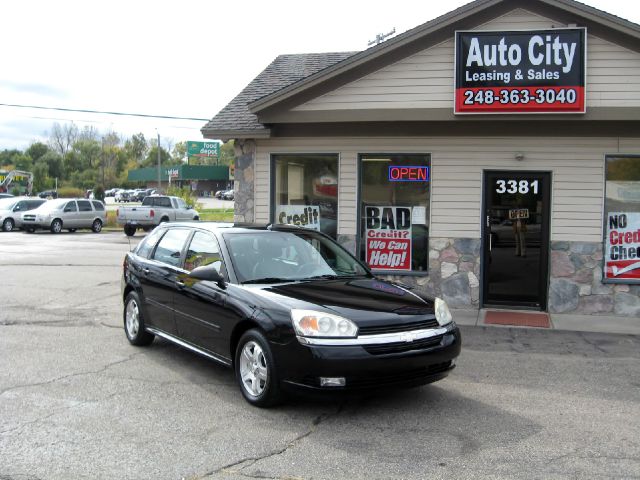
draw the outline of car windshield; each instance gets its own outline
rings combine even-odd
[[[371,275],[367,268],[359,261],[336,243],[327,237],[311,231],[261,231],[257,230],[245,233],[225,233],[223,237],[229,251],[236,274],[240,283],[273,283],[302,280],[366,276]]]

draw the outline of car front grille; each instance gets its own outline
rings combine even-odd
[[[401,353],[418,350],[422,350],[440,345],[443,337],[443,335],[438,335],[438,336],[421,339],[409,342],[398,342],[370,345],[363,345],[363,348],[369,353],[373,355],[380,355]]]
[[[438,321],[434,318],[415,322],[400,324],[374,326],[360,327],[358,333],[360,335],[366,335],[383,334],[426,329],[439,327]]]
[[[34,221],[36,220],[36,216],[34,215],[29,215],[25,214],[22,219],[24,220],[22,221]]]

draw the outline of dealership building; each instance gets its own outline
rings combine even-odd
[[[490,307],[519,308],[557,313],[640,315],[640,26],[573,0],[478,0],[361,52],[280,55],[202,129],[205,139],[235,139],[236,221],[293,223],[324,231],[368,264],[374,272],[444,299],[452,306],[473,309]]]

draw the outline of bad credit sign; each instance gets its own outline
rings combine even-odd
[[[604,274],[604,280],[613,283],[640,283],[640,213],[631,213],[613,212],[608,214],[605,245]]]
[[[586,28],[567,28],[529,31],[478,31],[456,32],[455,69],[455,100],[454,113],[585,113],[585,88]]]
[[[370,206],[365,208],[366,240],[366,260],[370,268],[378,270],[403,271],[411,271],[411,263],[412,240],[411,231],[411,207]]]

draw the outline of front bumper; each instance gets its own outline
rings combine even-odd
[[[323,391],[352,391],[415,386],[433,382],[444,378],[455,366],[455,358],[459,355],[461,348],[461,336],[458,327],[453,323],[443,329],[443,334],[433,335],[423,340],[407,337],[403,342],[369,344],[365,343],[346,345],[303,345],[296,340],[288,345],[271,344],[283,387],[292,390]],[[321,386],[321,377],[344,378],[345,386]]]

